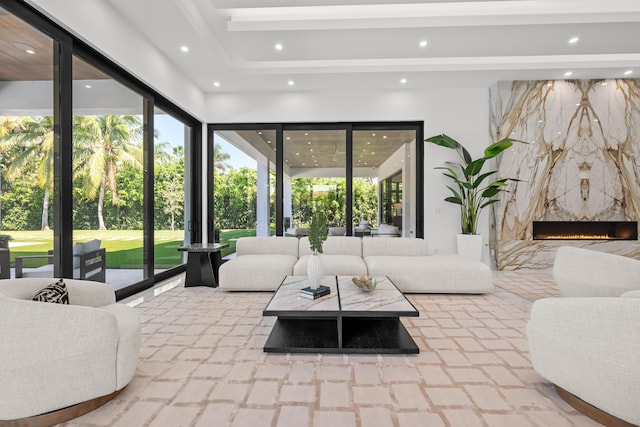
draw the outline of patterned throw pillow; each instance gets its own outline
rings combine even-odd
[[[32,298],[33,301],[48,302],[52,303],[65,304],[69,304],[69,297],[67,289],[63,279],[61,279],[54,283],[53,283],[37,292]]]

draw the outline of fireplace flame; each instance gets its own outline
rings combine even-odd
[[[539,235],[538,237],[539,239],[562,240],[610,240],[615,238],[607,234],[602,235],[588,234],[570,234],[564,235],[548,234],[546,235]]]

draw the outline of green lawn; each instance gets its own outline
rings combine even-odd
[[[101,240],[101,246],[107,250],[107,268],[141,268],[143,253],[143,232],[139,230],[116,230],[112,231],[84,230],[76,230],[74,234],[74,242],[83,242],[96,238]],[[53,231],[11,231],[3,230],[3,233],[10,234],[14,239],[9,242],[12,265],[16,256],[39,255],[46,255],[53,247]],[[182,263],[183,253],[176,249],[183,245],[184,231],[155,231],[155,256],[157,268],[168,268]],[[235,252],[235,239],[248,236],[255,236],[255,230],[222,230],[220,234],[220,241],[231,245],[222,251],[224,256]],[[24,263],[26,267],[37,267],[45,264],[46,260],[40,259],[38,260],[28,260]]]

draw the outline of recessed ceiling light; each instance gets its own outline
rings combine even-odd
[[[309,141],[307,143],[308,145],[312,145],[310,144],[313,142]]]
[[[568,71],[564,73],[564,76],[567,77],[572,75],[572,72],[570,71]]]
[[[629,75],[633,73],[633,70],[628,70],[624,72],[624,75]]]
[[[292,139],[288,136],[285,138],[288,140]]]
[[[14,42],[14,47],[18,48],[18,49],[22,50],[27,53],[32,55],[36,53],[36,52],[35,48],[29,45],[24,43],[16,42],[15,44]]]
[[[608,84],[605,80],[605,82],[603,82],[602,81],[601,86],[606,86]]]
[[[292,80],[289,80],[288,83],[289,86],[292,86],[296,83]]]
[[[383,139],[386,139],[388,137],[385,135],[384,134]]]
[[[189,52],[189,47],[185,45],[182,45],[180,48],[181,51],[185,53]]]
[[[423,40],[419,42],[419,46],[423,48],[427,46],[428,43],[427,40]]]
[[[217,81],[216,81],[212,84],[216,87],[220,87],[220,83]]]
[[[277,43],[276,45],[275,43],[275,49],[279,51],[283,50],[283,45],[281,43]]]
[[[578,42],[579,41],[579,37],[575,36],[573,37],[567,41],[571,44],[574,44]]]
[[[371,135],[375,137],[377,135],[375,133],[371,133],[373,134]]]
[[[86,88],[89,89],[93,88],[92,87],[92,86],[88,84],[87,84],[83,86]]]
[[[407,83],[407,79],[406,78],[402,78],[400,81],[401,84],[405,84]]]

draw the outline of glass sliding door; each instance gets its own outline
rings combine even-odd
[[[96,247],[105,249],[106,254],[106,283],[118,290],[145,279],[144,235],[143,134],[143,97],[75,55],[73,61],[73,213],[74,277],[82,274],[83,265],[77,261],[77,255]]]
[[[377,129],[373,130],[353,130],[353,163],[354,187],[353,194],[354,220],[358,219],[368,221],[372,236],[391,237],[397,236],[416,237],[416,199],[415,195],[416,187],[416,130]]]
[[[310,217],[314,209],[323,209],[327,214],[330,235],[398,237],[423,237],[423,162],[424,148],[422,122],[371,123],[260,124],[209,124],[209,139],[214,142],[209,162],[213,171],[210,190],[213,195],[210,209],[215,215],[212,222],[222,231],[245,212],[251,218],[260,218],[250,210],[230,210],[239,203],[240,192],[244,204],[248,206],[248,200],[255,199],[257,208],[269,210],[270,234],[301,237],[307,234]],[[269,208],[264,201],[268,196],[253,196],[253,186],[229,185],[234,162],[241,166],[242,161],[230,159],[246,157],[245,167],[255,170],[255,192],[265,184],[267,173],[261,181],[257,159],[264,154],[269,161]],[[250,147],[241,149],[242,155],[235,154],[238,147]],[[275,223],[282,227],[274,230]],[[250,231],[251,226],[242,226]]]
[[[223,256],[235,252],[235,243],[238,238],[248,236],[269,236],[275,234],[275,187],[275,168],[276,134],[274,129],[222,128],[212,130],[213,146],[210,168],[213,172],[213,204],[214,240],[223,243],[229,243],[229,247],[223,250]]]
[[[54,85],[53,40],[17,17],[0,8],[0,278],[18,277],[54,277],[53,233],[54,195],[56,179],[54,175]],[[16,267],[12,272],[10,266]]]
[[[323,210],[327,216],[327,222],[331,235],[345,235],[347,230],[346,215],[346,164],[347,160],[346,129],[333,129],[319,130],[309,129],[307,130],[287,130],[283,131],[284,156],[283,175],[284,223],[291,222],[285,231],[285,235],[297,236],[306,235],[313,210]]]
[[[154,272],[158,273],[184,263],[185,252],[179,252],[178,248],[184,245],[187,234],[185,212],[185,200],[187,192],[185,174],[185,155],[192,137],[192,128],[156,107],[154,117]]]

